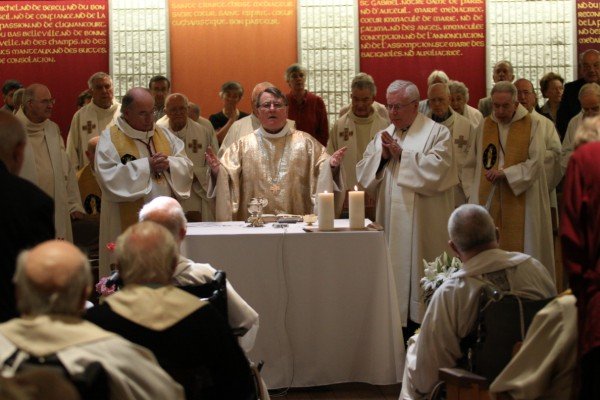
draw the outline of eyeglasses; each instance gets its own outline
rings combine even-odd
[[[396,112],[416,102],[416,100],[411,101],[411,102],[404,104],[396,103],[398,104],[387,104],[386,107],[388,110],[389,111]]]
[[[56,99],[52,98],[51,99],[35,100],[31,100],[34,101],[41,103],[45,106],[52,105],[54,105],[56,101]]]
[[[271,108],[275,108],[275,110],[280,110],[284,108],[285,106],[285,104],[277,102],[268,102],[260,105],[259,106],[260,109],[265,110],[270,110]]]

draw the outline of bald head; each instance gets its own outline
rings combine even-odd
[[[71,243],[64,241],[53,240],[39,244],[31,250],[22,252],[18,257],[15,278],[19,310],[23,314],[36,315],[53,313],[71,315],[78,315],[81,311],[85,300],[91,289],[91,276],[89,263],[84,254]]]
[[[53,110],[55,100],[51,96],[51,94],[47,86],[39,83],[33,83],[25,91],[23,97],[23,105],[25,114],[29,120],[35,123],[41,123],[50,118]]]
[[[26,136],[24,128],[21,122],[11,113],[4,111],[0,111],[0,159],[5,165],[10,173],[17,175],[20,171],[23,163],[24,155],[24,150],[26,143]]]
[[[178,201],[171,197],[161,196],[156,198],[144,205],[139,214],[139,221],[149,221],[154,222],[166,228],[174,237],[178,244],[182,242],[186,234],[186,227],[187,221],[183,209]]]
[[[493,220],[485,208],[479,205],[469,204],[465,204],[454,210],[449,219],[448,224],[448,231],[450,239],[450,245],[462,256],[467,253],[477,253],[487,249],[498,247],[495,225]]]
[[[154,99],[148,89],[139,87],[128,90],[122,100],[121,111],[123,119],[135,130],[146,132],[154,129]]]

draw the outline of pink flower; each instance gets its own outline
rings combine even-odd
[[[116,291],[116,285],[109,287],[106,286],[106,283],[109,278],[110,277],[104,277],[99,280],[95,287],[97,293],[102,296],[108,296],[112,294]]]
[[[106,249],[110,252],[114,252],[116,246],[115,242],[108,242],[106,245]]]

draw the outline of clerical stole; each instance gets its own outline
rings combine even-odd
[[[531,131],[531,117],[528,115],[523,118],[511,123],[504,148],[500,141],[500,134],[498,124],[490,118],[485,118],[482,141],[482,166],[480,179],[479,198],[480,204],[490,206],[489,211],[500,232],[500,248],[509,251],[524,252],[524,246],[526,191],[517,196],[514,195],[506,180],[497,181],[495,189],[490,181],[485,176],[485,172],[493,168],[499,169],[499,151],[503,151],[504,161],[503,169],[526,161],[528,157]],[[493,191],[492,198],[488,198]]]
[[[123,164],[140,158],[140,154],[134,140],[128,136],[118,128],[118,125],[115,125],[110,128],[111,140],[117,151]],[[138,222],[138,214],[144,203],[144,199],[141,198],[130,202],[123,202],[119,203],[121,220],[121,230],[124,231],[130,226]],[[152,140],[156,152],[160,152],[171,157],[171,150],[170,143],[162,131],[155,128]],[[156,180],[165,179],[162,177],[151,177]]]

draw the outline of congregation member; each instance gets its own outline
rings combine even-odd
[[[228,133],[232,125],[238,120],[249,115],[247,113],[239,110],[237,107],[243,96],[244,90],[241,84],[235,81],[229,81],[222,84],[219,95],[223,103],[223,109],[218,113],[210,115],[209,119],[216,133],[219,144],[221,144]]]
[[[186,236],[187,230],[187,222],[181,206],[174,198],[162,196],[154,199],[145,205],[140,212],[139,217],[140,222],[147,221],[154,222],[166,228],[173,236],[179,249]],[[242,335],[239,340],[242,348],[247,352],[251,350],[254,344],[259,325],[259,317],[255,310],[236,292],[228,280],[226,284],[227,290],[227,308],[229,325],[233,330]],[[176,286],[200,285],[209,282],[214,276],[216,271],[209,263],[197,263],[179,254],[178,262],[170,282]]]
[[[454,111],[468,119],[471,123],[471,124],[475,130],[483,120],[483,116],[479,110],[467,104],[469,100],[469,93],[468,89],[464,83],[459,81],[449,81],[449,87],[451,98],[451,106]]]
[[[23,165],[20,176],[30,181],[39,187],[55,201],[54,217],[56,232],[56,238],[73,241],[71,219],[82,219],[84,212],[74,170],[68,159],[58,125],[50,120],[55,102],[47,86],[35,82],[27,88],[24,95],[24,108],[16,114],[25,127],[28,137]]]
[[[93,137],[99,136],[100,133],[114,124],[119,114],[119,106],[121,105],[114,100],[112,78],[107,74],[103,72],[97,72],[90,77],[88,81],[89,91],[92,96],[92,101],[77,111],[73,117],[67,139],[66,151],[73,168],[78,171],[87,165],[88,161],[84,154],[89,140]]]
[[[562,143],[561,170],[563,174],[565,173],[571,156],[575,147],[575,135],[578,129],[581,125],[584,119],[592,118],[600,114],[600,85],[595,83],[590,83],[582,86],[578,95],[581,111],[575,116],[570,121]]]
[[[81,92],[77,98],[76,105],[78,110],[82,108],[88,104],[92,101],[92,96],[89,90],[89,89]]]
[[[503,60],[496,63],[493,68],[493,74],[492,76],[494,84],[503,81],[513,82],[514,78],[515,78],[513,68],[511,61]],[[478,103],[478,109],[482,114],[484,118],[492,114],[493,109],[491,96],[487,96],[487,97],[480,99]]]
[[[83,375],[94,369],[94,364],[101,366],[106,374],[105,381],[96,381],[95,389],[106,390],[109,399],[183,399],[183,389],[165,371],[160,368],[151,352],[95,325],[81,319],[85,302],[91,291],[92,277],[89,261],[73,244],[63,241],[46,241],[19,255],[14,280],[17,292],[18,306],[21,316],[0,325],[0,369],[16,371],[36,359],[42,364],[63,366],[69,376]],[[90,398],[88,393],[81,398]],[[93,392],[99,397],[103,393]]]
[[[540,110],[541,114],[552,120],[554,124],[556,124],[557,118],[557,113],[564,90],[564,79],[559,74],[552,72],[547,73],[541,78],[539,83],[541,92],[546,101]]]
[[[343,193],[344,187],[344,177],[341,165],[345,149],[340,149],[330,156],[323,145],[310,135],[290,127],[287,122],[288,106],[286,97],[276,87],[268,87],[258,97],[256,106],[259,111],[260,128],[229,146],[219,161],[212,149],[206,151],[207,162],[212,171],[208,192],[210,197],[216,197],[216,221],[245,220],[250,216],[247,207],[252,198],[264,198],[269,201],[263,213],[304,215],[313,213],[316,208],[314,201],[317,194],[325,191]],[[341,210],[343,196],[337,195],[336,212]]]
[[[202,300],[172,285],[173,274],[179,259],[179,251],[174,237],[167,229],[153,222],[142,222],[128,228],[117,240],[115,250],[124,287],[106,298],[105,303],[87,310],[86,318],[99,326],[149,349],[153,352],[161,366],[184,387],[187,399],[251,399],[255,391],[248,361],[235,339],[226,321],[208,301]]]
[[[192,163],[186,155],[183,142],[171,133],[155,125],[153,117],[154,113],[154,101],[149,91],[143,88],[132,88],[122,98],[121,115],[114,126],[102,132],[97,147],[95,165],[98,182],[102,190],[102,210],[100,218],[100,276],[109,276],[110,255],[106,245],[114,241],[123,230],[137,221],[137,213],[145,203],[158,196],[175,196],[181,200],[189,197],[193,177]]]
[[[193,162],[193,179],[190,197],[182,201],[183,208],[190,222],[215,221],[215,210],[214,199],[209,199],[206,192],[208,185],[208,168],[205,158],[205,153],[208,146],[218,151],[219,145],[214,130],[205,127],[188,118],[188,100],[186,96],[179,93],[168,95],[165,104],[166,115],[158,121],[157,125],[168,130],[184,142],[186,155]]]
[[[376,134],[390,125],[389,120],[380,116],[375,110],[373,106],[376,90],[372,77],[366,74],[359,74],[351,82],[351,109],[334,123],[329,137],[328,150],[330,154],[342,148],[347,148],[343,161],[346,179],[345,186],[347,190],[352,190],[358,183],[356,176],[356,164],[361,160],[369,142],[374,138]],[[367,207],[375,200],[366,198],[365,203]],[[347,213],[347,201],[345,201],[345,208]]]
[[[14,113],[14,100],[13,96],[15,91],[23,87],[23,85],[17,80],[10,79],[5,81],[2,87],[2,93],[4,105],[0,109],[1,110],[9,112]]]
[[[188,102],[188,117],[201,125],[207,127],[210,131],[214,133],[214,128],[211,123],[208,119],[201,116],[201,109],[199,105],[193,102]]]
[[[53,200],[39,188],[30,182],[18,176],[23,164],[27,138],[24,127],[17,118],[7,111],[0,111],[0,184],[3,188],[7,188],[0,197],[0,252],[1,256],[0,261],[0,323],[18,316],[15,300],[14,286],[12,282],[18,252],[44,241],[52,239],[55,235],[54,222],[54,207]]]
[[[374,111],[380,115],[384,119],[389,120],[389,115],[387,109],[384,104],[382,104],[374,100],[372,104]],[[371,75],[366,74],[361,72],[362,73],[357,74],[354,79],[358,79],[366,81],[370,81],[375,87],[375,83]],[[352,105],[351,103],[344,106],[339,110],[338,114],[338,118],[343,117],[347,112],[351,110]]]
[[[544,158],[546,150],[542,128],[540,121],[532,118],[527,110],[517,101],[517,88],[511,82],[503,81],[495,84],[491,93],[493,113],[484,119],[477,132],[475,144],[463,168],[464,183],[465,192],[470,194],[469,202],[486,206],[500,231],[500,248],[509,251],[517,251],[526,253],[541,261],[554,279],[554,256],[549,194],[544,167]]]
[[[479,205],[467,204],[459,207],[452,214],[447,223],[450,246],[463,263],[461,269],[450,276],[434,292],[424,317],[420,332],[409,340],[400,400],[408,400],[425,399],[438,381],[439,368],[453,367],[462,356],[460,343],[473,329],[478,316],[481,292],[485,285],[492,285],[504,292],[509,291],[533,300],[545,299],[556,295],[554,284],[547,270],[539,261],[528,255],[518,252],[508,252],[499,247],[498,237],[499,231],[495,228],[493,219],[485,209]]]
[[[470,146],[475,142],[475,130],[468,119],[457,113],[450,106],[450,93],[448,84],[444,83],[435,83],[429,86],[428,93],[428,102],[430,111],[426,115],[434,121],[445,126],[451,132],[453,151],[453,157],[457,170],[459,178],[459,183],[454,189],[454,203],[456,208],[462,204],[466,203],[466,195],[464,192],[462,182],[462,169],[467,157]]]
[[[577,299],[579,338],[578,343],[579,350],[578,362],[581,379],[581,388],[580,399],[600,399],[600,336],[600,287],[598,279],[600,275],[600,191],[598,188],[600,177],[600,115],[592,118],[586,118],[581,124],[575,137],[574,150],[569,162],[563,185],[563,208],[561,216],[560,233],[563,252],[563,262],[569,276],[570,287]]]
[[[170,95],[171,85],[169,79],[164,76],[160,75],[156,75],[150,79],[148,87],[151,94],[154,100],[154,121],[157,121],[165,115],[165,108],[164,110],[166,96]]]
[[[296,129],[308,133],[324,146],[327,146],[329,135],[329,130],[327,112],[324,102],[322,98],[306,89],[307,70],[299,64],[292,64],[286,70],[285,75],[285,79],[288,84],[290,91],[287,95],[288,112],[289,118],[295,122]]]
[[[387,89],[386,95],[391,124],[387,129],[377,134],[367,147],[362,160],[357,163],[357,177],[360,184],[373,196],[377,197],[376,220],[385,229],[399,300],[404,337],[409,337],[423,318],[424,308],[420,280],[423,276],[423,260],[433,260],[447,249],[447,234],[443,228],[454,207],[453,191],[458,182],[458,175],[452,155],[452,137],[448,129],[418,112],[419,94],[418,88],[411,82],[398,80],[391,83]]]
[[[22,87],[14,91],[13,96],[13,109],[12,114],[16,114],[22,106],[23,101],[23,97],[25,90],[26,89]]]
[[[429,74],[427,81],[427,85],[428,89],[433,85],[437,83],[443,83],[448,84],[450,80],[448,76],[444,71],[438,70],[434,70]],[[423,114],[426,115],[430,114],[430,107],[428,99],[424,99],[419,102],[419,106],[418,111]]]
[[[557,112],[556,123],[557,129],[560,136],[563,141],[567,131],[568,125],[572,118],[576,116],[581,111],[581,104],[579,100],[579,93],[582,87],[587,83],[595,83],[600,85],[600,51],[593,49],[589,49],[579,55],[579,71],[581,78],[565,84],[562,98]]]

